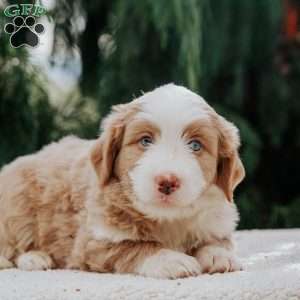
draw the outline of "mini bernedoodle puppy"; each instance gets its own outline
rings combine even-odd
[[[198,275],[202,273],[229,272],[242,269],[234,253],[232,235],[238,220],[238,214],[233,201],[233,191],[243,178],[245,173],[238,154],[239,137],[237,128],[214,111],[201,97],[185,88],[172,84],[168,84],[147,93],[129,103],[114,106],[111,113],[102,123],[102,133],[97,140],[88,141],[73,137],[65,138],[44,148],[36,154],[21,157],[2,169],[0,176],[0,269],[15,267],[25,270],[41,270],[53,268],[68,268],[100,272],[129,273],[159,278],[175,278]]]

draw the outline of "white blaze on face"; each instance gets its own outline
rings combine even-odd
[[[193,121],[209,117],[203,108],[206,104],[201,97],[184,88],[169,84],[146,94],[136,100],[141,105],[142,111],[135,116],[135,119],[147,120],[160,129],[160,136],[145,151],[134,167],[129,173],[137,199],[136,204],[140,210],[154,217],[168,217],[173,218],[180,214],[190,214],[193,210],[206,184],[201,167],[195,156],[187,145],[188,141],[183,136],[184,129]],[[170,200],[167,205],[159,201],[160,194],[155,183],[155,177],[172,173],[180,180],[180,187],[168,197]]]

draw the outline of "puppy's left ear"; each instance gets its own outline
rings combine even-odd
[[[103,121],[101,126],[102,130],[102,134],[95,143],[91,150],[90,159],[98,176],[99,180],[100,186],[103,187],[108,184],[110,180],[114,177],[114,164],[122,145],[123,137],[125,129],[125,126],[129,119],[131,115],[137,111],[136,106],[132,103],[128,103],[130,104],[125,104],[114,106],[111,113]]]
[[[245,170],[243,165],[239,157],[238,150],[240,143],[239,137],[238,130],[233,124],[227,121],[223,118],[219,116],[218,123],[219,135],[219,144],[217,174],[216,183],[223,191],[229,202],[233,201],[233,193],[237,185],[242,181],[245,176]]]

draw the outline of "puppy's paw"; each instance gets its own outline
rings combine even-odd
[[[0,256],[0,270],[3,269],[13,268],[14,267],[13,263],[11,263],[8,259],[3,256]]]
[[[221,247],[215,246],[205,246],[197,252],[196,256],[201,266],[204,273],[220,273],[238,271],[243,270],[241,265],[235,256],[231,251]]]
[[[16,261],[16,264],[19,269],[29,271],[40,270],[44,270],[51,269],[53,266],[53,262],[50,256],[47,254],[43,252],[39,251],[29,251],[31,252],[24,253],[19,256]]]
[[[136,270],[136,273],[141,275],[158,278],[173,279],[199,275],[201,273],[201,269],[199,263],[194,257],[178,252],[166,249],[163,249],[158,252],[150,257],[146,257],[143,262],[139,263],[139,264]]]

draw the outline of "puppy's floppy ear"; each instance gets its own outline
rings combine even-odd
[[[238,131],[236,127],[231,123],[227,121],[223,118],[219,116],[217,122],[220,136],[219,137],[219,143],[218,160],[217,173],[216,184],[223,190],[226,197],[230,202],[233,201],[233,194],[234,190],[238,184],[242,181],[245,175],[245,171],[242,163],[239,157],[238,150],[240,144]]]
[[[102,187],[108,184],[110,180],[113,176],[114,163],[121,148],[124,133],[126,124],[129,120],[132,115],[137,112],[137,106],[133,102],[128,104],[118,105],[113,107],[111,114],[106,117],[102,123],[101,127],[102,129],[102,134],[96,141],[92,148],[90,158],[96,172],[98,176],[100,185]]]
[[[100,185],[102,187],[109,183],[110,180],[113,176],[113,170],[114,162],[121,147],[124,128],[123,126],[118,126],[107,129],[106,133],[99,138],[95,143],[92,149],[90,158],[96,172],[98,176]]]

